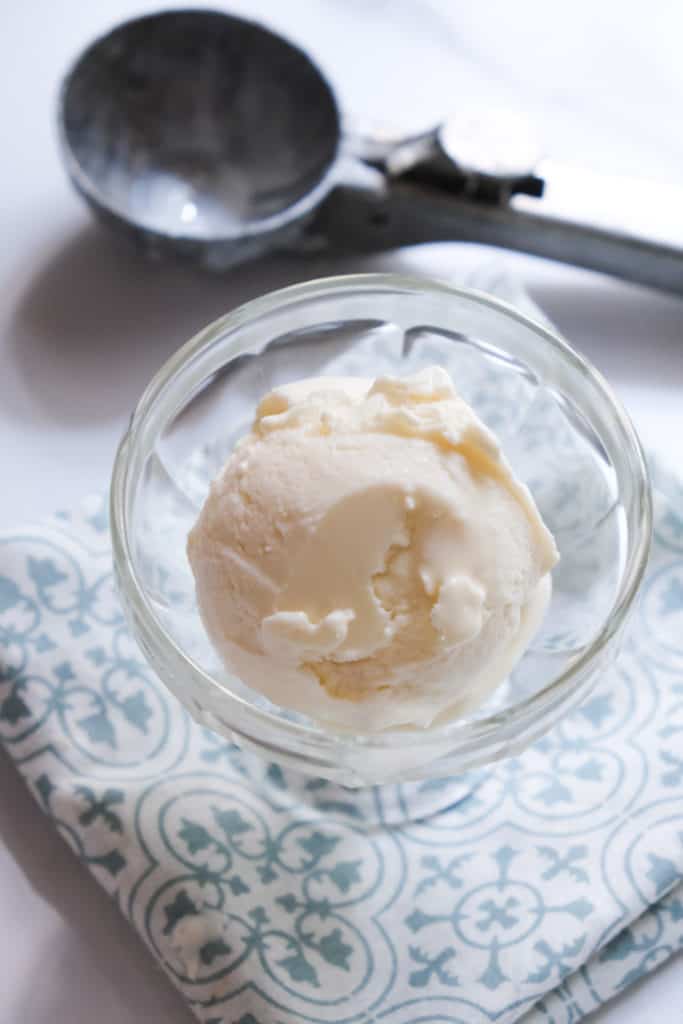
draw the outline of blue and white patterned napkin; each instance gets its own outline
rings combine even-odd
[[[291,805],[285,777],[273,766],[269,794],[251,784],[236,748],[194,723],[148,669],[124,624],[112,581],[108,530],[99,498],[44,525],[0,535],[0,738],[44,810],[95,877],[113,897],[203,1024],[297,1024],[302,1021],[367,1024],[511,1022],[562,1024],[576,1021],[662,962],[683,944],[683,485],[655,467],[656,526],[653,555],[642,598],[620,660],[587,702],[533,748],[487,773],[463,800],[431,819],[398,828],[379,828],[366,821],[351,797],[329,817],[329,784],[312,780],[309,806]]]
[[[150,672],[127,632],[112,585],[108,534],[100,500],[40,527],[0,537],[0,737],[40,803],[84,863],[113,897],[205,1024],[325,1022],[512,1021],[527,1013],[527,1022],[573,1022],[670,956],[683,940],[683,568],[683,487],[657,470],[655,549],[642,601],[618,666],[584,705],[531,750],[487,773],[470,795],[441,815],[398,829],[379,829],[366,824],[351,800],[333,822],[325,812],[275,801],[250,785],[236,749],[193,722]],[[310,800],[325,809],[327,784],[317,783]],[[287,786],[284,777],[272,771],[274,785]]]

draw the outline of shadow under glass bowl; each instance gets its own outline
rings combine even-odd
[[[619,637],[646,565],[651,529],[650,493],[644,457],[631,423],[600,375],[557,336],[495,298],[426,279],[374,274],[332,278],[286,288],[246,304],[205,329],[176,353],[148,385],[116,457],[111,490],[112,529],[115,567],[124,606],[136,638],[159,677],[201,723],[267,760],[350,787],[461,774],[520,751],[580,701],[615,657]],[[306,376],[408,374],[435,363],[448,370],[461,394],[496,433],[517,475],[529,486],[560,550],[551,603],[542,627],[510,677],[479,710],[439,727],[358,735],[336,735],[315,722],[272,705],[222,668],[200,621],[184,542],[213,479],[239,437],[249,430],[257,400],[272,387]]]

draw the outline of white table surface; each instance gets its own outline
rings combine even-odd
[[[94,225],[65,182],[57,153],[53,119],[56,85],[66,65],[87,41],[119,19],[154,8],[142,0],[30,0],[24,4],[0,2],[0,229],[0,527],[23,523],[106,486],[114,449],[132,406],[151,373],[197,328],[248,297],[293,280],[359,267],[411,269],[443,276],[488,254],[454,244],[431,246],[364,261],[306,263],[280,257],[213,279],[166,267],[145,265]],[[562,6],[526,0],[484,0],[476,5],[421,0],[235,0],[231,8],[263,19],[313,49],[337,86],[345,111],[408,128],[422,126],[467,101],[510,105],[530,113],[552,154],[606,170],[683,182],[683,67],[679,58],[683,16],[677,4],[583,0]],[[42,816],[4,755],[0,755],[0,960],[3,980],[0,1019],[5,1024],[136,1024],[144,1020],[188,1024],[192,1017],[135,936]],[[605,373],[631,413],[646,445],[660,450],[683,473],[683,301],[523,256],[508,260],[558,327]],[[602,1024],[680,1021],[683,1003],[683,969],[678,958],[595,1016]]]

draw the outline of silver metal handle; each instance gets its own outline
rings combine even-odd
[[[453,118],[420,136],[376,147],[377,152],[356,151],[347,168],[346,183],[332,193],[317,216],[314,231],[336,249],[375,251],[424,242],[455,240],[482,243],[528,253],[617,276],[626,280],[683,294],[683,188],[620,176],[606,176],[535,156],[534,141],[525,134],[525,122],[508,114],[486,114]]]
[[[315,233],[324,235],[328,243],[337,251],[378,251],[427,242],[454,240],[486,244],[536,255],[617,276],[629,281],[683,294],[683,248],[656,242],[627,233],[515,208],[511,204],[493,205],[444,194],[439,190],[396,180],[383,190],[342,185],[332,193],[320,210],[315,225]]]

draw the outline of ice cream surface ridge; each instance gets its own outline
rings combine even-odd
[[[509,673],[536,630],[546,608],[557,550],[527,488],[516,480],[493,435],[457,393],[447,372],[432,366],[407,378],[314,378],[276,388],[260,400],[251,432],[239,442],[217,478],[187,541],[200,612],[210,638],[229,670],[275,703],[342,729],[373,731],[399,726],[425,727],[480,704]]]

